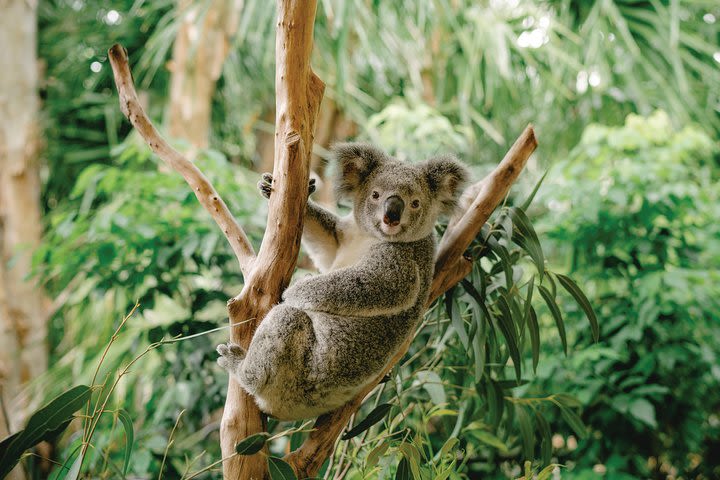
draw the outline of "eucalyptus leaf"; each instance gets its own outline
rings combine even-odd
[[[268,469],[272,480],[298,480],[293,470],[290,465],[283,460],[279,458],[272,456],[268,456]]]
[[[560,283],[573,297],[586,315],[591,326],[593,338],[596,343],[599,339],[599,324],[594,311],[589,301],[585,295],[575,282],[567,276],[560,274],[555,274],[555,275]]]
[[[556,303],[553,295],[543,286],[539,286],[538,288],[554,319],[556,324],[565,355],[567,356],[568,352],[567,341],[564,322],[560,310]],[[548,275],[546,278],[550,278]]]
[[[347,440],[356,436],[365,431],[380,421],[386,416],[393,406],[392,404],[384,403],[385,404],[380,404],[376,407],[361,421],[354,427],[342,436],[342,440]]]

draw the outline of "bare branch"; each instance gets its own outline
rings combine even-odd
[[[454,226],[449,227],[442,239],[439,247],[435,267],[435,278],[433,284],[433,290],[447,266],[453,262],[463,254],[493,212],[506,195],[524,167],[537,145],[533,127],[529,124],[512,146],[499,165],[484,179],[480,183],[479,192],[471,206]]]
[[[472,269],[472,259],[461,256],[487,220],[505,196],[523,168],[537,145],[532,126],[528,126],[511,148],[498,166],[485,179],[470,187],[470,191],[477,194],[468,211],[448,229],[441,243],[433,282],[427,303],[428,307],[439,296],[464,278]],[[315,428],[300,448],[285,457],[286,461],[294,468],[299,478],[314,477],[327,457],[331,454],[335,441],[342,431],[352,415],[359,407],[364,399],[377,385],[380,381],[405,354],[413,339],[410,335],[388,364],[384,371],[355,398],[342,407],[319,418],[315,424]]]
[[[247,276],[254,260],[254,251],[246,235],[229,210],[226,204],[206,177],[195,165],[168,144],[153,125],[142,108],[138,99],[128,62],[127,52],[121,45],[115,44],[107,53],[113,70],[115,82],[118,90],[121,110],[154,152],[171,168],[181,174],[192,189],[201,204],[210,214],[227,238],[237,258],[242,272]]]

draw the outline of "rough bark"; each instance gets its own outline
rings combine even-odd
[[[180,16],[179,29],[173,45],[172,59],[170,63],[171,74],[168,119],[168,131],[171,136],[187,140],[193,146],[199,148],[207,148],[211,121],[212,99],[225,60],[230,50],[231,41],[237,29],[244,0],[212,0],[206,3],[189,0],[178,0],[177,10]]]

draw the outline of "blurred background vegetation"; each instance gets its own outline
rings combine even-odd
[[[471,250],[481,257],[471,277],[432,308],[408,356],[358,416],[356,423],[375,407],[390,404],[383,421],[355,438],[339,442],[324,478],[518,478],[531,472],[571,479],[720,479],[720,6],[716,1],[428,0],[321,0],[318,6],[312,67],[328,85],[318,124],[313,169],[323,182],[331,142],[355,138],[372,141],[409,161],[448,151],[458,153],[479,179],[496,164],[527,123],[534,123],[540,144],[507,204],[520,206],[548,171],[527,209],[501,209]],[[263,0],[132,1],[46,0],[37,4],[37,45],[40,148],[36,165],[43,185],[37,193],[44,231],[29,273],[43,285],[47,323],[47,372],[3,393],[6,411],[28,412],[74,385],[107,382],[154,342],[179,336],[183,340],[157,346],[137,361],[108,397],[107,412],[99,420],[80,474],[86,478],[121,478],[130,432],[133,439],[127,478],[184,478],[220,459],[218,429],[228,377],[215,365],[214,345],[227,338],[226,321],[225,300],[239,291],[243,281],[231,250],[178,174],[167,172],[121,116],[106,51],[116,41],[126,46],[145,108],[177,146],[187,152],[209,177],[256,245],[262,236],[266,207],[254,188],[259,172],[271,170],[274,111],[274,3]],[[595,343],[587,319],[560,274],[568,274],[587,295],[600,323],[600,339]],[[73,423],[51,454],[58,463],[73,461],[86,432]],[[495,311],[486,311],[486,299],[512,310],[516,355]],[[545,251],[540,256],[516,233],[528,215]],[[67,468],[25,462],[34,477],[66,478]],[[303,439],[298,431],[273,440],[270,451],[279,456]],[[125,323],[106,354],[105,347],[137,300],[141,306]],[[217,467],[200,474],[198,478],[221,478]],[[4,253],[9,272],[17,252]],[[329,201],[328,188],[320,188],[318,199]],[[275,433],[293,426],[270,424]],[[10,433],[23,425],[9,419]],[[540,332],[535,342],[531,316]]]

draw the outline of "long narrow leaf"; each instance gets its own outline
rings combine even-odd
[[[567,342],[565,328],[561,313],[551,293],[543,286],[539,286],[539,290],[555,321],[566,357],[568,352],[567,346]]]
[[[342,436],[342,440],[347,440],[356,436],[368,429],[380,421],[385,417],[392,407],[392,404],[385,403],[377,406],[360,422],[353,428]]]
[[[558,280],[565,290],[569,292],[584,312],[591,326],[593,338],[596,343],[599,339],[599,324],[594,311],[588,299],[575,282],[567,276],[560,274],[555,274]]]
[[[517,334],[515,325],[512,319],[510,308],[505,297],[501,295],[497,300],[497,305],[500,311],[500,315],[496,317],[498,325],[505,339],[514,367],[517,381],[519,382],[521,378],[521,361],[517,341]]]
[[[516,207],[512,207],[508,209],[513,222],[513,241],[519,245],[522,249],[526,251],[533,261],[537,269],[541,281],[542,281],[544,269],[544,255],[537,235],[530,221],[522,209]]]
[[[132,420],[128,412],[121,408],[118,412],[118,417],[123,425],[125,432],[126,440],[123,469],[123,475],[126,475],[129,467],[131,454],[132,452],[134,440],[134,432]]]

